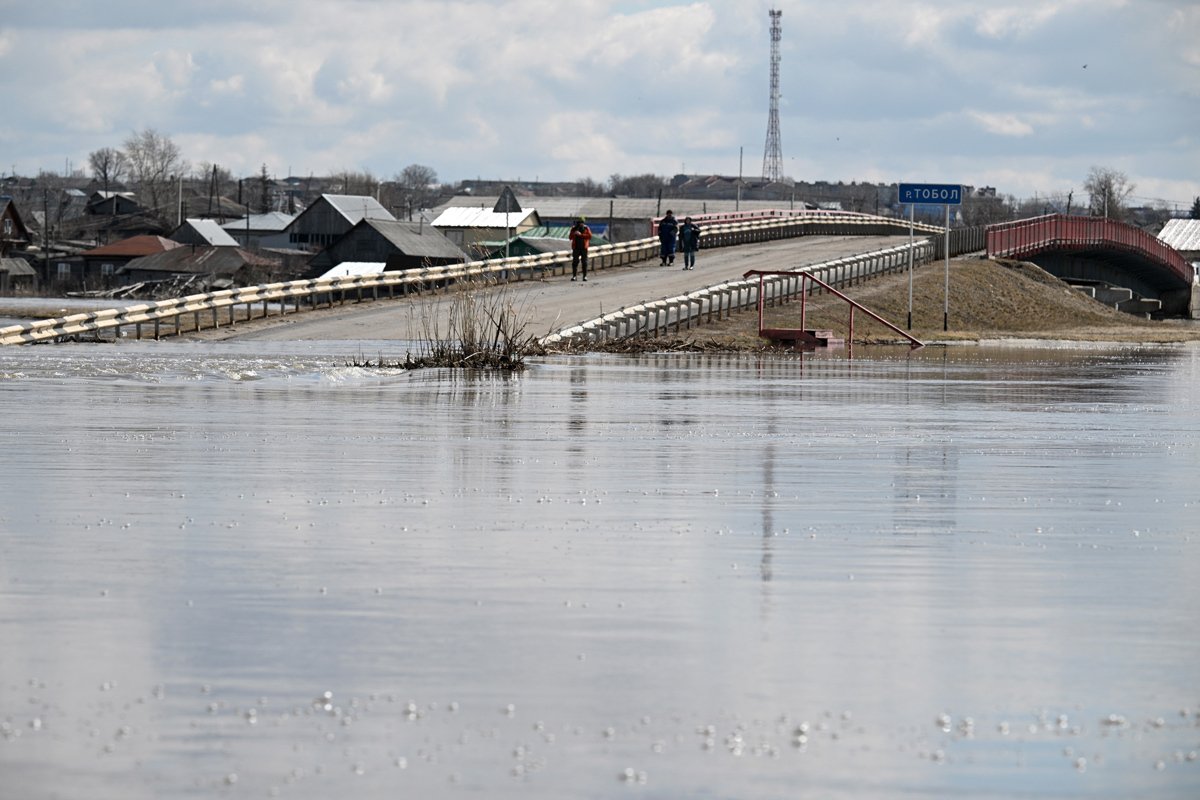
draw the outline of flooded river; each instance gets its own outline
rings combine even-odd
[[[397,343],[125,343],[0,349],[0,798],[685,798],[1200,797],[1200,347],[882,349],[770,358],[748,355],[584,356],[537,361],[515,378],[348,367],[356,358],[403,358]]]

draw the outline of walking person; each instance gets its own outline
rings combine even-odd
[[[582,281],[587,282],[588,262],[588,250],[592,234],[589,227],[585,223],[585,217],[578,217],[570,230],[569,237],[571,243],[572,259],[572,281],[575,281],[578,273],[578,268],[582,263]]]
[[[679,223],[669,208],[664,216],[658,223],[658,234],[661,246],[661,266],[674,263],[677,236]]]
[[[683,254],[684,265],[683,270],[689,270],[694,269],[695,265],[696,252],[699,248],[700,236],[700,227],[692,221],[691,217],[685,217],[683,225],[679,228],[679,239],[680,249]]]

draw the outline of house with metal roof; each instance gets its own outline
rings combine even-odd
[[[541,218],[537,210],[530,208],[508,213],[493,211],[492,206],[482,207],[475,205],[445,207],[435,218],[432,224],[459,248],[471,255],[478,256],[482,251],[479,243],[506,238],[514,233],[519,234],[542,225]]]
[[[507,257],[513,257],[570,251],[571,245],[569,237],[570,226],[539,226],[509,239],[489,242],[480,242],[479,246],[485,251],[482,257],[489,260]],[[609,243],[606,238],[594,232],[589,244],[593,247]]]
[[[188,218],[168,238],[185,245],[208,246],[221,246],[236,247],[239,243],[231,236],[213,219]]]
[[[229,222],[221,226],[223,230],[236,240],[243,247],[266,249],[281,249],[288,248],[290,244],[287,229],[297,216],[281,212],[269,212],[264,214],[250,215],[242,219]]]
[[[623,242],[652,236],[652,221],[660,217],[670,208],[679,220],[686,216],[760,210],[793,209],[802,210],[806,205],[802,202],[755,200],[726,200],[674,198],[547,197],[519,197],[522,203],[536,204],[540,224],[552,226],[570,226],[576,218],[583,217],[594,234],[604,235],[610,242]],[[498,198],[460,195],[451,199],[436,209],[444,213],[452,208],[469,206],[493,208]]]
[[[209,289],[251,285],[268,282],[277,278],[281,267],[280,261],[247,251],[238,247],[184,246],[131,260],[117,271],[123,283],[156,282],[181,277],[194,278],[194,284],[198,283]]]
[[[1170,219],[1164,226],[1158,235],[1159,239],[1179,252],[1192,264],[1197,280],[1200,280],[1200,219]]]
[[[373,197],[367,196],[323,194],[295,218],[287,228],[290,245],[315,250],[327,247],[354,227],[360,220],[369,219],[394,221],[395,217],[389,212]]]
[[[182,247],[180,243],[160,236],[148,235],[139,235],[85,251],[76,256],[55,261],[56,273],[48,278],[64,286],[72,286],[86,289],[109,288],[114,285],[115,276],[118,270],[134,259]]]
[[[402,270],[458,263],[466,260],[467,255],[438,229],[426,223],[393,220],[363,219],[344,235],[309,261],[310,266],[318,275],[343,262],[371,262],[386,263],[386,270]]]

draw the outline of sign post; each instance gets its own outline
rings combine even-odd
[[[509,212],[520,212],[521,208],[510,186],[506,185],[501,193],[493,210],[495,212],[501,212],[505,213],[506,230],[505,253],[505,258],[509,258],[509,243],[511,238],[509,220]]]
[[[908,329],[912,330],[913,284],[913,243],[915,223],[915,204],[943,205],[945,209],[945,231],[944,252],[945,262],[943,330],[948,332],[949,283],[950,205],[962,205],[962,185],[942,184],[913,184],[899,183],[898,199],[901,204],[910,204],[909,289]]]

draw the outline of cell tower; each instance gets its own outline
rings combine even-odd
[[[782,11],[771,9],[769,13],[771,20],[770,91],[770,105],[763,164],[763,178],[774,183],[782,178],[782,153],[780,137],[779,116],[780,82],[779,70],[780,60],[781,21]]]

